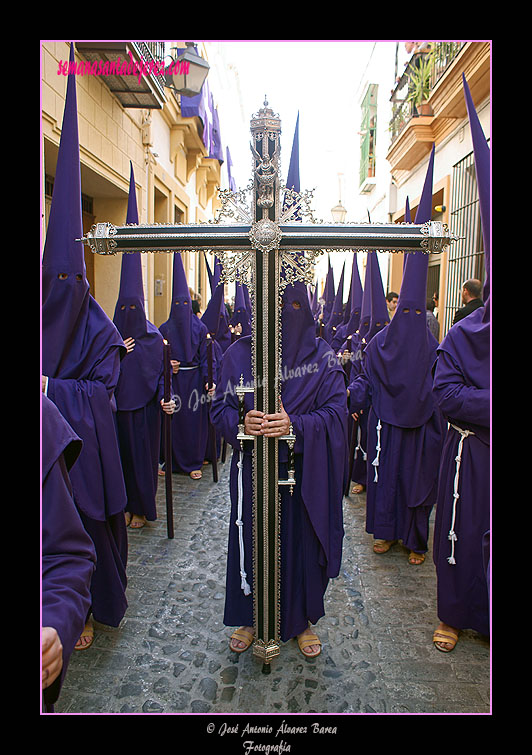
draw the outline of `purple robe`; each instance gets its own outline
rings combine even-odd
[[[347,376],[349,393],[348,399],[350,422],[350,433],[354,432],[352,414],[357,413],[356,441],[351,478],[353,482],[367,486],[367,438],[368,416],[370,404],[370,394],[363,373],[364,349],[371,338],[383,329],[389,322],[381,275],[377,257],[370,252],[367,259],[364,289],[360,301],[359,312],[351,316],[349,328],[357,324],[356,330],[350,333],[352,358],[344,367]],[[360,290],[353,300],[355,305],[360,295]],[[342,352],[346,348],[347,342],[341,346]]]
[[[489,605],[484,546],[485,534],[490,528],[490,330],[489,323],[484,322],[485,308],[481,307],[451,328],[439,347],[434,379],[434,394],[443,413],[450,424],[446,437],[442,454],[434,533],[434,561],[437,572],[438,617],[443,622],[458,629],[473,629],[485,635],[489,635]],[[463,438],[457,490],[459,499],[454,499],[458,452],[462,434],[457,428],[474,433]],[[456,541],[448,538],[453,531]]]
[[[435,502],[443,432],[442,417],[432,395],[432,367],[435,361],[437,342],[427,328],[425,313],[428,254],[412,253],[407,256],[396,313],[390,323],[371,337],[364,351],[364,375],[368,383],[371,405],[368,417],[367,451],[368,455],[366,530],[377,539],[402,540],[404,546],[417,553],[425,553],[428,548],[429,515]],[[432,197],[433,147],[416,222],[425,222],[430,216]]]
[[[118,381],[121,358],[125,353],[123,341],[116,327],[89,293],[82,244],[76,240],[82,237],[81,192],[75,73],[68,77],[66,100],[53,195],[42,263],[42,374],[48,378],[47,394],[83,442],[83,452],[70,474],[75,501],[84,524],[96,547],[97,565],[91,584],[93,616],[102,623],[117,627],[127,608],[126,589],[127,533],[123,514],[126,497],[115,426],[113,395]]]
[[[115,394],[117,409],[116,420],[119,445],[127,497],[126,511],[153,521],[157,518],[155,499],[158,481],[158,468],[161,433],[161,412],[160,401],[163,396],[163,340],[160,332],[145,316],[141,261],[140,254],[124,254],[122,258],[120,288],[113,321],[124,339],[131,337],[135,342],[134,349],[125,355],[120,365],[120,374]],[[130,190],[126,223],[138,223],[133,169],[131,166]]]
[[[313,321],[304,287],[288,286],[284,295],[283,326],[283,368],[282,400],[295,432],[296,485],[292,497],[286,488],[281,489],[281,639],[285,641],[297,635],[325,614],[324,595],[329,579],[338,576],[341,560],[343,533],[342,500],[347,471],[346,436],[347,415],[345,386],[341,366],[330,366],[328,357],[329,347],[323,340],[315,338]],[[235,450],[232,456],[230,480],[231,506],[231,523],[229,535],[224,622],[227,626],[253,625],[253,594],[245,595],[241,583],[238,531],[236,526],[238,471],[240,445],[236,438],[238,419],[238,401],[234,389],[243,374],[245,383],[252,384],[251,367],[251,338],[243,337],[233,344],[224,355],[220,382],[213,405],[213,420]],[[252,547],[252,443],[245,441],[243,457],[243,506],[245,570],[248,584],[253,586]],[[279,477],[286,477],[287,446],[279,442]],[[252,394],[246,394],[246,412],[252,408]],[[301,303],[301,309],[297,312],[290,305],[295,298]]]
[[[90,585],[95,566],[96,556],[93,543],[84,528],[74,502],[69,476],[69,471],[77,459],[82,447],[81,441],[61,415],[52,401],[42,395],[42,506],[41,516],[42,528],[42,627],[54,627],[59,635],[63,648],[63,663],[61,673],[53,683],[42,692],[47,710],[57,701],[74,647],[84,627],[91,604]]]
[[[452,327],[440,344],[434,378],[434,395],[449,424],[441,463],[434,537],[434,559],[437,574],[438,616],[442,622],[458,629],[470,628],[486,635],[490,634],[489,597],[489,563],[491,487],[490,482],[490,357],[491,353],[490,304],[490,231],[491,205],[490,152],[476,112],[466,80],[463,75],[463,85],[473,144],[484,244],[486,275],[483,296],[485,304]]]
[[[173,291],[172,304],[169,319],[158,329],[170,345],[170,358],[181,362],[177,374],[171,373],[171,394],[176,402],[176,409],[172,421],[172,471],[187,473],[202,469],[208,442],[209,405],[205,386],[208,380],[207,341],[207,328],[199,318],[192,313],[191,301],[180,255],[174,252]]]
[[[366,487],[367,483],[367,420],[370,405],[366,382],[359,383],[359,379],[362,374],[364,357],[359,338],[352,337],[351,341],[354,348],[351,360],[343,369],[349,368],[348,376],[349,382],[348,387],[350,394],[348,399],[349,413],[349,438],[353,430],[354,419],[351,414],[356,413],[358,417],[356,428],[356,440],[351,478],[351,482],[357,483]],[[345,343],[341,350],[345,350]]]

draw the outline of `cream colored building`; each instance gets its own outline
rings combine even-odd
[[[421,194],[431,146],[435,144],[435,161],[433,186],[432,219],[444,221],[455,234],[463,238],[438,255],[431,255],[429,264],[427,296],[437,293],[441,339],[451,326],[454,313],[462,304],[461,297],[462,284],[469,278],[484,279],[484,264],[483,243],[470,128],[468,120],[462,78],[464,73],[485,137],[490,139],[491,63],[491,44],[488,40],[479,42],[431,43],[440,54],[431,77],[427,112],[400,122],[397,131],[393,136],[387,157],[395,189],[390,220],[398,222],[404,221],[404,207],[408,195],[413,222]],[[393,259],[390,272],[389,287],[398,292],[402,276],[402,261]]]
[[[202,139],[202,123],[199,117],[181,117],[180,96],[164,85],[163,77],[147,74],[140,77],[89,75],[76,75],[84,233],[96,222],[105,221],[118,225],[125,224],[131,164],[134,172],[140,223],[204,222],[213,219],[218,203],[216,187],[228,185],[223,166],[217,159],[210,158]],[[58,73],[60,61],[69,61],[69,44],[62,41],[45,41],[41,43],[42,65],[42,204],[43,242],[49,210],[62,123],[67,77]],[[167,319],[171,301],[172,271],[172,254],[162,253],[141,254],[147,318],[158,326]],[[105,256],[94,254],[86,246],[85,257],[91,293],[112,319],[120,284],[121,255]],[[103,43],[77,42],[75,46],[77,62],[112,58],[161,59],[170,46],[184,47],[184,42],[162,43]],[[202,312],[211,294],[203,255],[184,253],[183,260],[189,285],[200,297]],[[207,60],[207,51],[200,44],[199,53]]]
[[[435,145],[432,210],[432,220],[443,220],[461,240],[440,254],[430,254],[426,295],[438,294],[438,317],[441,339],[451,326],[454,313],[461,304],[461,286],[469,278],[483,278],[483,249],[473,152],[462,81],[464,73],[486,138],[490,136],[491,45],[489,41],[449,43],[434,41],[419,43],[414,51],[405,48],[415,43],[381,42],[376,44],[359,91],[361,156],[360,160],[359,217],[363,217],[366,207],[372,221],[404,222],[407,196],[413,223],[421,196],[431,148]],[[415,68],[430,48],[434,48],[436,61],[429,80],[429,95],[424,106],[413,112],[408,96],[411,86],[411,67]],[[387,264],[380,265],[386,291],[400,292],[403,268],[403,254],[388,254]]]

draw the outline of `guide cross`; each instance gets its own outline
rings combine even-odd
[[[295,485],[293,457],[294,434],[292,430],[282,438],[247,436],[244,431],[243,401],[245,392],[253,391],[255,409],[269,414],[280,410],[280,363],[281,296],[285,286],[295,281],[313,283],[315,260],[325,251],[440,252],[455,239],[444,223],[431,221],[425,224],[341,223],[317,222],[310,208],[311,191],[297,192],[282,185],[280,174],[280,145],[281,121],[265,100],[263,107],[251,119],[252,180],[246,190],[218,190],[222,206],[215,221],[201,224],[149,224],[116,226],[109,223],[96,223],[82,240],[96,253],[107,254],[156,251],[175,252],[191,251],[214,252],[222,263],[221,281],[237,281],[248,285],[252,302],[252,388],[237,387],[241,408],[238,439],[253,441],[253,599],[255,639],[252,652],[264,661],[263,671],[268,671],[271,660],[280,653],[280,487]],[[280,480],[278,476],[278,442],[287,442],[289,447],[288,479]]]

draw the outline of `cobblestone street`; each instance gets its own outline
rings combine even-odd
[[[326,615],[316,627],[323,644],[321,657],[304,660],[294,640],[282,645],[281,655],[273,661],[270,675],[261,674],[262,664],[250,651],[238,656],[228,648],[229,629],[222,624],[229,503],[229,459],[220,468],[220,482],[212,483],[211,465],[205,467],[201,481],[173,474],[175,538],[167,539],[164,477],[159,477],[158,520],[137,531],[129,529],[128,596],[129,606],[119,629],[95,624],[95,640],[90,650],[74,653],[55,713],[194,714],[213,714],[286,714],[313,714],[347,714],[490,713],[490,651],[488,639],[473,632],[463,632],[455,650],[447,655],[436,650],[430,640],[436,624],[436,582],[431,549],[423,566],[408,565],[406,549],[398,544],[381,557],[372,552],[372,537],[365,532],[365,494],[344,498],[344,550],[340,576],[330,583],[326,596]]]

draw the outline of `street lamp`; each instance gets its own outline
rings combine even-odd
[[[334,222],[339,223],[343,222],[347,213],[346,208],[342,206],[341,199],[341,178],[343,174],[339,173],[338,175],[339,187],[339,200],[338,204],[331,209],[331,213]]]
[[[195,50],[194,42],[185,42],[186,50],[180,55],[167,67],[165,77],[167,86],[183,96],[192,97],[199,93],[208,74],[210,66]],[[179,48],[171,48],[175,50]]]
[[[340,200],[337,205],[331,209],[331,212],[334,222],[340,223],[344,221],[347,211],[343,206]]]

